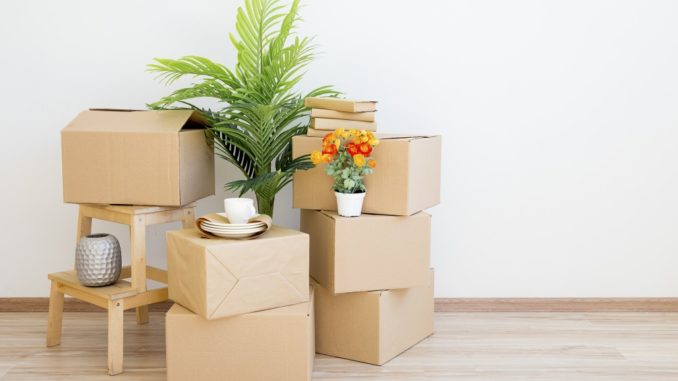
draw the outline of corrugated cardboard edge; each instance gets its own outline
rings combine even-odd
[[[321,211],[311,210],[301,210],[301,222],[300,229],[309,235],[309,275],[313,276],[312,271],[314,270],[310,267],[312,248],[310,247],[311,241],[311,236],[317,228],[321,228],[318,224],[319,220],[325,223],[334,225],[334,220],[330,217],[326,215],[323,215]],[[326,259],[327,263],[331,267],[326,269],[327,275],[327,279],[321,279],[318,283],[327,289],[332,290],[334,289],[334,260],[335,256],[334,252],[336,247],[335,236],[332,234],[331,239],[324,247],[326,246],[331,248],[331,252]],[[308,222],[309,218],[312,222]]]
[[[179,192],[179,203],[185,205],[191,202],[210,196],[215,195],[215,174],[214,152],[213,147],[207,140],[207,136],[204,130],[196,130],[194,131],[185,131],[179,134],[179,177],[180,181]],[[199,157],[195,154],[189,154],[194,150],[199,150],[204,152],[205,157]],[[197,183],[204,184],[198,189],[194,188],[190,185]]]
[[[386,353],[386,349],[382,347],[384,343],[384,339],[387,335],[383,330],[388,326],[383,322],[384,316],[381,314],[388,313],[398,313],[398,311],[388,311],[382,306],[387,293],[396,292],[401,290],[385,290],[380,292],[379,325],[380,332],[378,365],[384,365],[423,341],[434,334],[434,323],[433,319],[434,313],[434,269],[430,267],[430,280],[429,284],[423,286],[407,289],[415,292],[426,287],[427,293],[425,302],[431,306],[427,307],[426,318],[427,327],[422,327],[422,332],[417,335],[418,340],[411,342],[405,344],[390,353]],[[391,332],[392,337],[396,337],[397,333]]]
[[[332,225],[331,231],[333,231],[331,245],[332,249],[328,259],[332,266],[329,270],[328,282],[319,282],[325,289],[329,290],[332,295],[337,295],[355,292],[366,292],[379,291],[384,289],[383,284],[381,288],[364,289],[359,289],[345,288],[338,285],[338,281],[334,275],[337,270],[336,253],[339,248],[339,242],[335,241],[337,236],[349,236],[349,234],[341,231],[344,226],[348,228],[351,226],[353,219],[339,216],[336,211],[330,211],[322,210],[318,211],[310,210],[301,210],[305,214],[316,214],[330,220]],[[405,218],[409,219],[413,218],[426,219],[428,238],[424,241],[427,246],[424,251],[428,253],[428,259],[426,268],[421,268],[422,271],[426,271],[426,274],[422,273],[418,280],[405,288],[410,288],[424,286],[430,282],[428,278],[428,271],[425,269],[430,267],[430,257],[431,249],[430,245],[431,225],[432,215],[424,211],[419,211],[409,216],[386,215],[363,213],[363,215],[386,219],[396,219]]]
[[[407,213],[412,214],[430,207],[440,204],[441,200],[441,184],[442,136],[437,135],[427,137],[427,138],[419,142],[415,141],[409,146],[408,154],[409,168],[420,168],[420,170],[411,171],[410,175],[412,178],[409,183]],[[416,158],[425,162],[423,163],[413,163]],[[435,177],[430,175],[435,173]]]
[[[321,309],[327,308],[328,304],[335,308],[337,304],[352,303],[351,299],[358,298],[363,307],[367,306],[372,317],[360,320],[361,324],[371,324],[359,330],[367,330],[374,333],[374,335],[362,335],[357,339],[363,344],[359,347],[360,355],[350,357],[343,354],[346,348],[318,348],[318,342],[325,340],[323,335],[330,335],[329,342],[336,342],[341,334],[334,329],[325,329],[321,332],[316,331],[316,353],[322,354],[375,365],[379,360],[379,328],[378,309],[380,308],[379,299],[382,291],[373,291],[333,295],[313,278],[311,278],[311,282],[315,289],[316,326],[319,324],[326,324],[329,320],[333,323],[337,316],[336,313],[324,311],[322,315],[328,317],[324,319],[318,319],[321,315],[317,313]],[[343,313],[353,315],[355,311],[348,310],[339,308],[338,314]]]

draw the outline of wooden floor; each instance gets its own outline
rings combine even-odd
[[[625,380],[678,380],[678,313],[437,313],[436,318],[436,334],[385,365],[380,367],[318,355],[315,364],[314,380],[413,380],[561,380],[565,381],[598,380],[620,381]],[[64,322],[62,346],[48,349],[44,347],[46,313],[0,313],[0,380],[117,380],[165,380],[163,314],[151,312],[151,324],[144,326],[136,326],[132,315],[126,316],[125,357],[125,373],[111,378],[106,375],[106,315],[102,313],[67,313]]]

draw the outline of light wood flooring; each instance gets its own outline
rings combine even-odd
[[[560,380],[567,381],[594,380],[618,381],[627,380],[652,381],[657,380],[678,381],[678,313],[436,313],[436,334],[385,365],[380,367],[318,355],[315,362],[314,380],[395,380],[404,381],[437,380]],[[125,373],[112,378],[106,375],[106,313],[80,313],[65,314],[61,347],[45,348],[46,313],[0,313],[0,380],[88,380],[165,380],[163,313],[151,313],[150,325],[136,326],[133,315],[125,315]]]

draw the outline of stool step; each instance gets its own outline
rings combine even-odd
[[[88,287],[81,284],[78,279],[75,270],[53,273],[48,275],[49,279],[58,283],[63,290],[65,294],[80,298],[81,294],[88,295],[94,298],[110,300],[116,300],[131,296],[138,294],[137,289],[133,288],[130,282],[125,280],[119,280],[115,283],[111,285],[102,287]],[[84,299],[89,302],[91,300]]]

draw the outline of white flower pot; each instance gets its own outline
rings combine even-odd
[[[363,202],[366,192],[349,194],[350,193],[341,193],[335,191],[337,202],[338,215],[346,217],[356,217],[361,215],[362,208]]]

